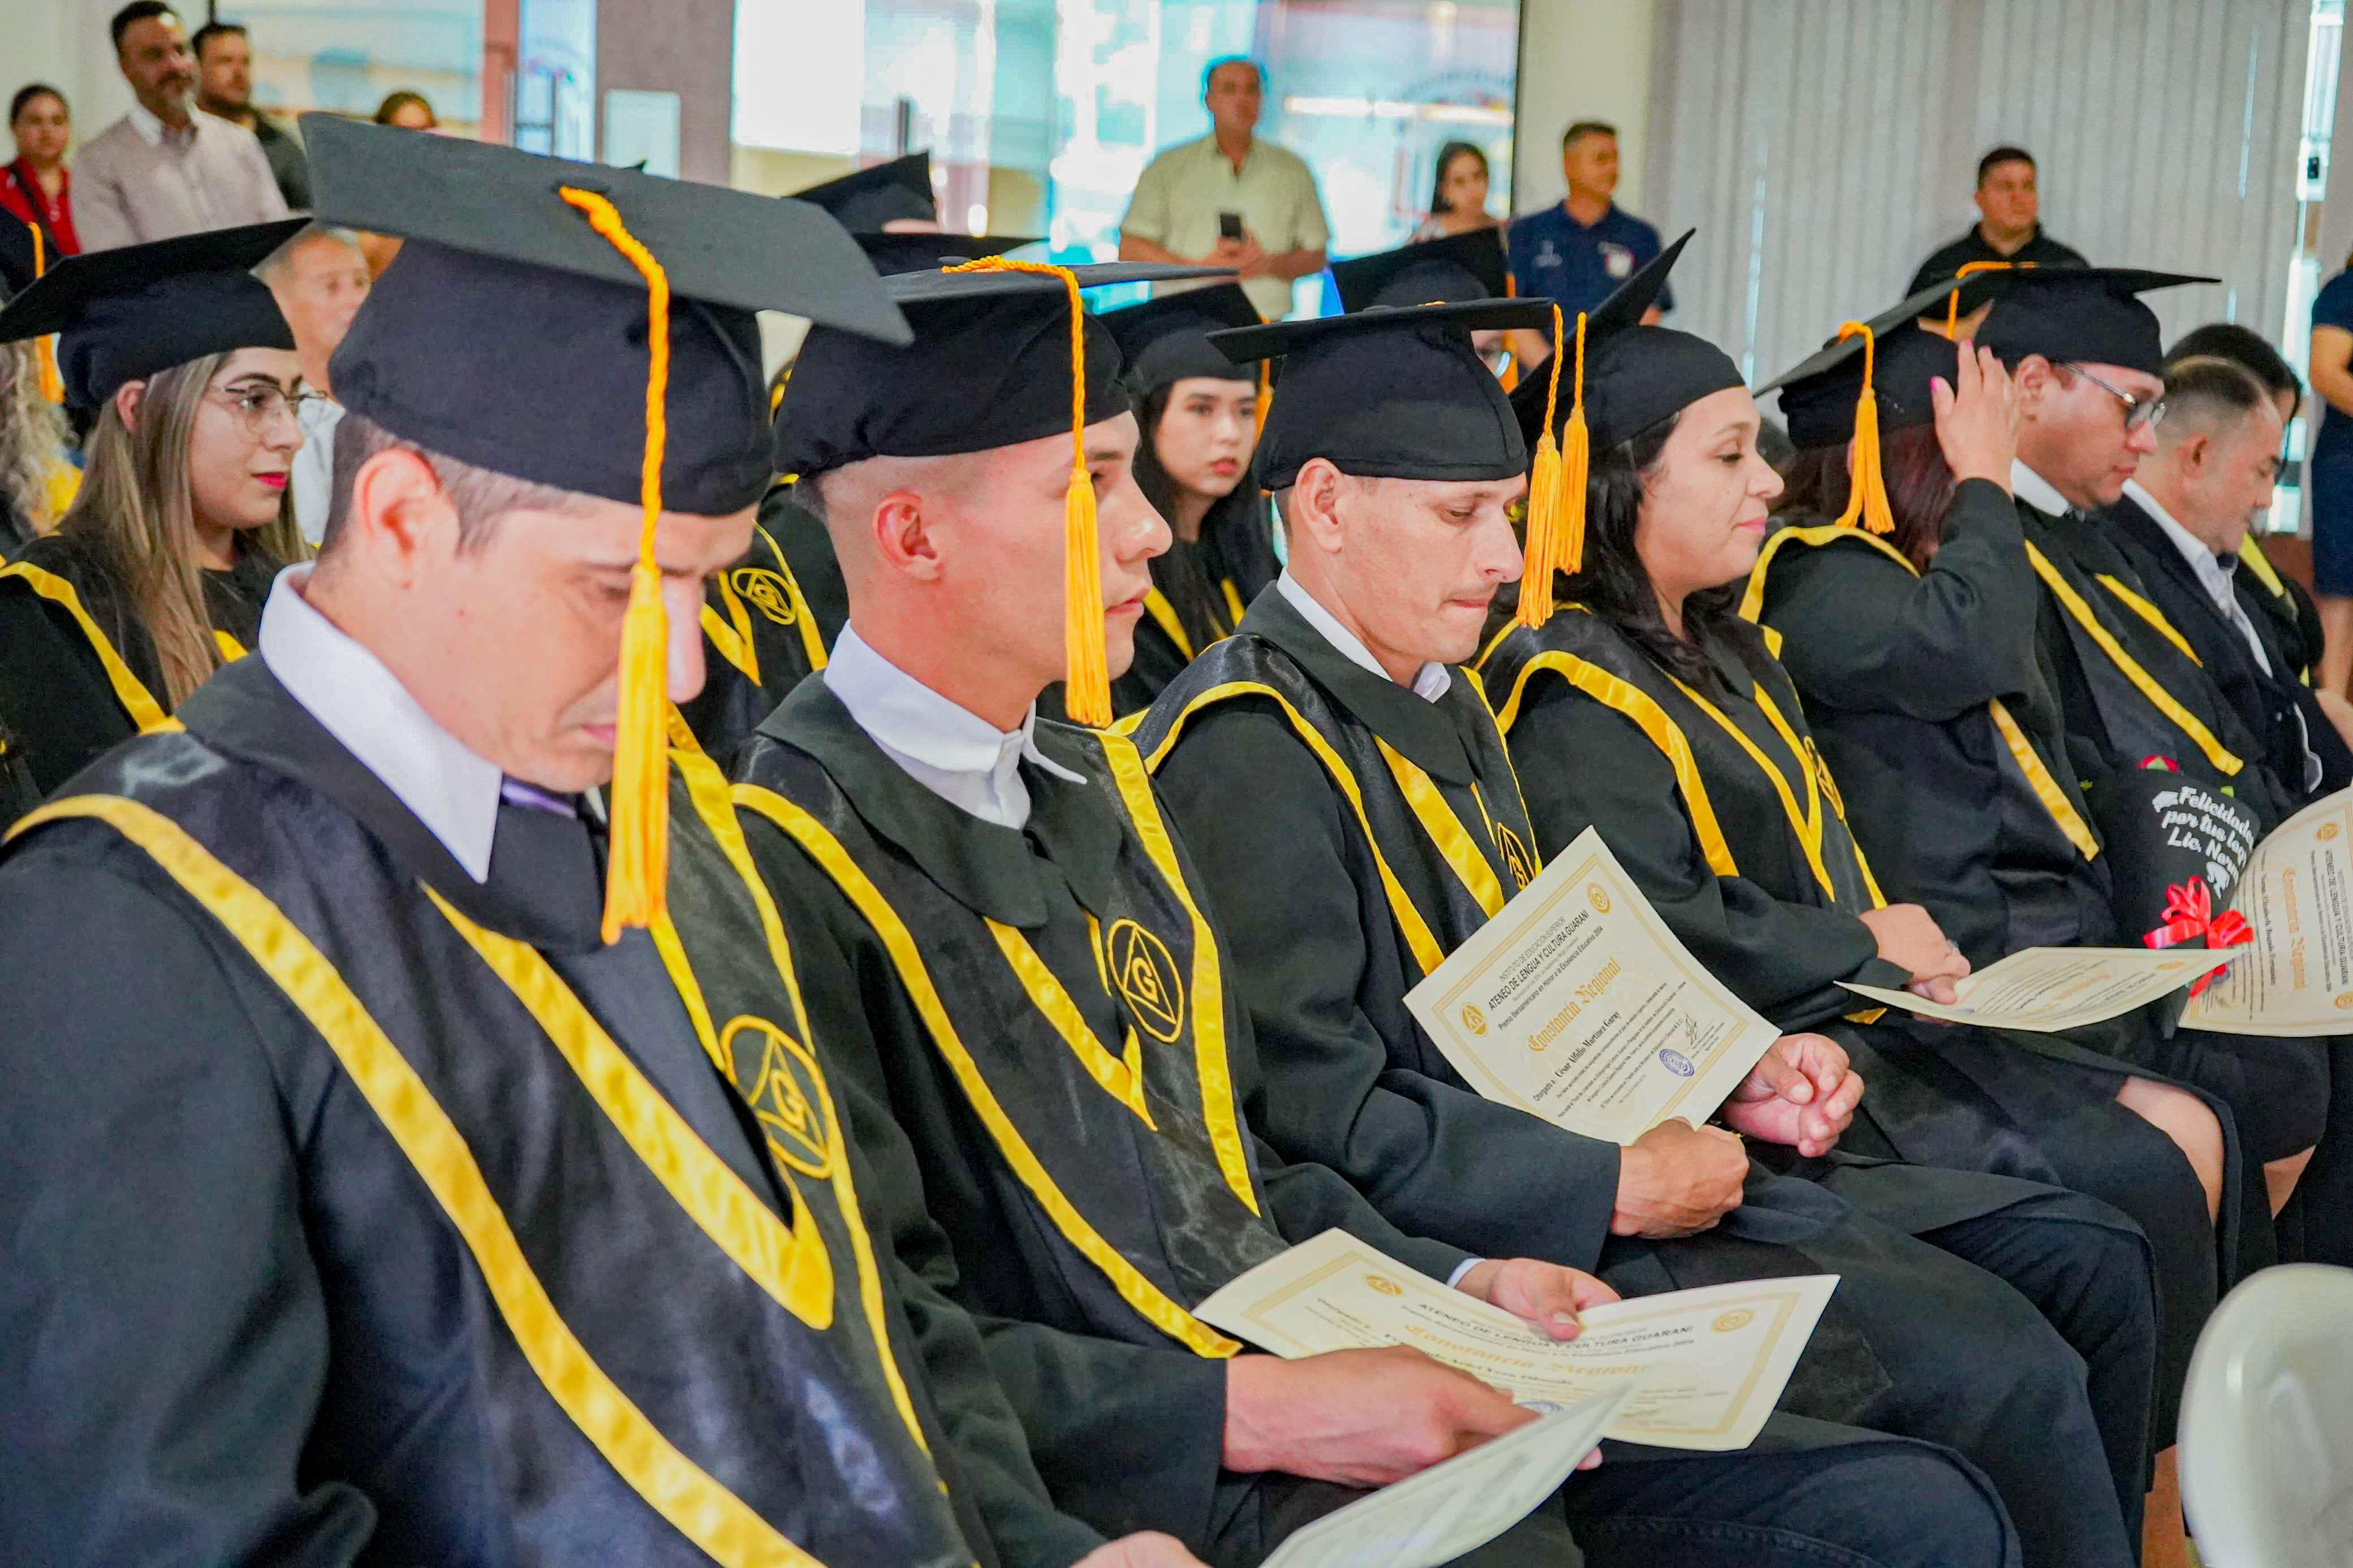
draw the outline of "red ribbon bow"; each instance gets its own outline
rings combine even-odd
[[[2144,944],[2152,949],[2164,949],[2202,937],[2210,950],[2251,942],[2253,931],[2237,910],[2225,910],[2219,918],[2212,915],[2212,893],[2201,878],[2192,877],[2186,884],[2169,885],[2160,927],[2144,935]],[[2189,988],[2190,997],[2200,995],[2220,971],[2219,966],[2196,981]]]

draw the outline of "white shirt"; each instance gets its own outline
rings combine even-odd
[[[2078,510],[2051,485],[2021,460],[2014,458],[2011,472],[2011,489],[2015,498],[2051,516],[2064,517]]]
[[[1384,679],[1392,679],[1366,646],[1286,571],[1276,579],[1279,591],[1321,636],[1352,662]],[[1433,704],[1451,689],[1451,670],[1442,663],[1430,660],[1419,668],[1409,687],[1416,695]]]
[[[1025,826],[1030,811],[1030,797],[1018,770],[1025,760],[1068,782],[1085,785],[1087,778],[1051,761],[1034,745],[1036,710],[1032,702],[1018,730],[1005,732],[905,673],[863,641],[853,624],[844,626],[820,678],[879,748],[918,783],[951,805],[992,824],[1018,830]]]
[[[1121,232],[1160,244],[1179,256],[1206,256],[1219,239],[1219,214],[1238,213],[1247,231],[1271,254],[1326,247],[1330,230],[1312,170],[1300,156],[1255,134],[1239,170],[1217,146],[1214,133],[1162,150],[1143,169],[1120,223]],[[1240,282],[1256,310],[1269,320],[1280,319],[1293,309],[1293,282],[1276,277],[1256,277]],[[1155,292],[1172,292],[1192,285],[1163,286]]]
[[[322,540],[332,498],[333,433],[344,412],[341,405],[322,395],[302,404],[299,421],[306,439],[292,459],[290,481],[296,522],[303,539],[315,547]]]
[[[244,126],[192,108],[188,128],[174,132],[135,102],[128,113],[82,146],[74,163],[72,191],[76,230],[86,252],[288,216],[288,210],[257,138]]]
[[[478,884],[488,879],[503,775],[497,765],[473,752],[430,717],[380,660],[307,603],[301,591],[312,568],[304,563],[288,567],[275,580],[262,616],[258,651],[270,670],[299,703],[382,782],[443,846]]]

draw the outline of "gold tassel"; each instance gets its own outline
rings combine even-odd
[[[1070,305],[1073,463],[1065,504],[1065,709],[1072,721],[1099,729],[1113,721],[1102,591],[1097,500],[1085,458],[1084,310],[1074,273],[1069,268],[990,257],[952,266],[946,271],[1022,271],[1059,278],[1065,286]]]
[[[661,918],[665,906],[669,812],[667,736],[667,624],[654,541],[662,506],[660,478],[666,438],[666,395],[670,352],[668,277],[659,262],[627,228],[610,201],[596,193],[566,186],[557,194],[584,214],[595,230],[635,266],[647,281],[649,359],[646,400],[646,429],[641,470],[642,525],[621,637],[614,774],[608,791],[609,855],[601,937],[610,944],[626,926],[650,927]]]
[[[1950,340],[1957,337],[1958,300],[1963,280],[1973,274],[1986,271],[2033,268],[2037,263],[2003,260],[1980,260],[1964,264],[1957,271],[1947,296],[1947,311],[1943,335]]]
[[[1254,400],[1254,437],[1261,437],[1271,402],[1271,361],[1260,361],[1257,375],[1257,388]]]
[[[54,336],[45,335],[36,340],[36,353],[38,394],[45,401],[60,405],[64,399],[64,391],[56,359]],[[31,232],[34,255],[34,275],[37,279],[46,272],[46,251],[44,232],[37,222],[27,226]]]
[[[1841,325],[1838,336],[1841,340],[1860,332],[1864,340],[1862,382],[1857,405],[1851,462],[1850,497],[1844,510],[1835,521],[1840,526],[1854,526],[1859,516],[1862,526],[1873,534],[1885,535],[1894,531],[1894,522],[1884,486],[1874,382],[1875,334],[1866,323],[1852,320]]]
[[[1588,462],[1588,442],[1581,403],[1582,374],[1586,316],[1579,312],[1575,336],[1576,375],[1572,389],[1572,405],[1563,441],[1556,443],[1553,429],[1566,347],[1562,312],[1553,308],[1553,341],[1544,426],[1531,468],[1524,566],[1515,620],[1520,625],[1537,629],[1547,622],[1555,606],[1555,574],[1577,571],[1581,563],[1584,484]]]

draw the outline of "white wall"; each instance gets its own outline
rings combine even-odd
[[[1558,142],[1568,123],[1597,118],[1618,126],[1621,167],[1617,200],[1630,212],[1644,213],[1646,153],[1649,140],[1654,21],[1660,0],[1522,0],[1521,48],[1514,154],[1513,212],[1525,213],[1558,202],[1565,195]]]

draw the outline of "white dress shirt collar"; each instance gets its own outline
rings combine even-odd
[[[1352,662],[1386,680],[1392,679],[1366,647],[1286,570],[1276,579],[1279,591],[1321,636]],[[1443,662],[1428,661],[1419,668],[1409,687],[1413,693],[1430,703],[1440,700],[1451,688],[1451,671]]]
[[[2020,459],[2013,458],[2011,473],[2011,489],[2015,497],[2046,514],[2056,517],[2066,516],[2076,510],[2051,484]]]
[[[497,765],[473,752],[433,720],[374,654],[338,628],[305,600],[301,590],[312,567],[306,563],[287,567],[274,582],[261,621],[258,652],[288,692],[415,815],[478,884],[488,879],[503,776]]]
[[[1085,785],[1088,779],[1045,756],[1035,745],[1036,708],[1033,701],[1018,729],[1006,732],[908,675],[863,641],[853,624],[844,626],[820,678],[879,748],[917,782],[957,808],[998,826],[1018,830],[1027,825],[1031,802],[1018,766],[1025,760],[1068,782]]]
[[[2259,636],[2235,592],[2235,558],[2227,564],[2211,547],[2181,525],[2155,497],[2135,480],[2126,481],[2125,493],[2148,514],[2186,562],[2225,620],[2237,630],[2263,674],[2271,674],[2270,661]]]
[[[176,147],[192,142],[196,134],[202,111],[192,105],[189,110],[189,122],[185,130],[174,131],[134,100],[126,116],[133,130],[146,144],[152,147],[161,145],[168,140]]]

